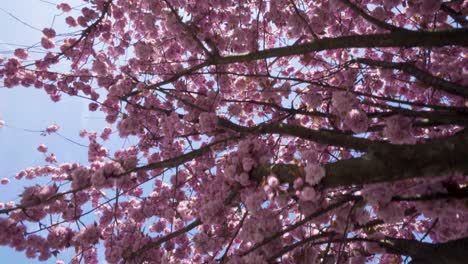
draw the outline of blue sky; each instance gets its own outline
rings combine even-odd
[[[81,129],[96,130],[105,126],[103,114],[93,114],[87,111],[87,102],[78,98],[65,97],[58,103],[53,103],[44,91],[33,88],[16,87],[12,89],[5,88],[0,86],[0,118],[5,120],[7,126],[0,130],[0,178],[9,178],[11,182],[7,185],[0,185],[0,202],[13,201],[19,201],[18,195],[25,186],[31,185],[31,181],[19,181],[14,179],[15,173],[27,167],[45,165],[44,155],[35,150],[40,143],[48,146],[50,152],[55,154],[59,162],[77,161],[87,163],[87,149],[72,143],[56,135],[42,136],[38,133],[28,132],[23,129],[42,130],[52,123],[60,124],[59,134],[81,143],[87,144],[86,140],[79,138],[78,133]],[[51,0],[46,1],[38,0],[16,0],[12,1],[2,1],[0,20],[0,52],[2,57],[9,57],[14,49],[22,45],[30,46],[38,42],[42,36],[41,32],[32,28],[43,28],[51,26],[55,15],[61,14],[54,5],[63,1]],[[0,247],[0,258],[2,263],[38,263],[39,261],[26,258],[23,252],[16,252],[12,249],[7,247]],[[62,22],[65,16],[55,18],[54,27],[58,33],[67,32]],[[29,27],[7,13],[12,14],[33,27]],[[68,259],[73,252],[69,251],[64,254],[64,260]],[[48,261],[42,263],[55,263],[56,258],[52,258]],[[72,5],[78,3],[78,0],[68,1]]]

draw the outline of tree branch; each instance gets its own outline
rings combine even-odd
[[[468,86],[459,85],[453,82],[447,81],[442,78],[437,77],[426,71],[420,69],[413,65],[409,63],[400,63],[381,61],[364,58],[359,58],[350,62],[354,62],[359,63],[371,66],[375,66],[389,69],[393,69],[400,70],[409,74],[415,77],[415,78],[429,86],[442,90],[449,93],[468,98]]]
[[[468,173],[468,163],[466,159],[468,156],[468,133],[464,132],[446,139],[437,139],[423,144],[395,146],[390,148],[373,151],[359,158],[354,158],[326,164],[326,176],[321,183],[325,188],[395,181],[413,178],[431,177],[459,172],[464,173]]]
[[[204,223],[198,218],[188,225],[163,237],[159,238],[158,240],[146,243],[145,245],[136,251],[124,256],[123,255],[124,259],[133,259],[137,258],[143,254],[147,251],[153,248],[157,247],[166,242],[180,235],[190,231],[198,226],[202,225]],[[229,205],[235,198],[238,194],[241,187],[238,183],[231,190],[229,194],[224,201],[224,205]]]
[[[269,237],[263,239],[262,242],[256,244],[246,251],[240,254],[240,256],[244,256],[263,246],[264,245],[269,243],[274,240],[279,238],[286,233],[291,231],[301,226],[315,218],[337,208],[338,208],[347,203],[351,201],[357,202],[363,199],[361,197],[351,196],[347,196],[341,200],[326,207],[318,210],[312,213],[305,217],[301,220],[291,225]]]
[[[423,195],[419,196],[411,197],[396,196],[392,197],[391,201],[408,201],[412,202],[417,201],[430,201],[444,199],[464,199],[468,198],[468,187],[461,187],[463,188],[458,188],[454,190],[446,190],[449,192],[445,193],[439,192],[431,194]]]
[[[132,253],[127,256],[123,256],[124,259],[133,259],[137,258],[143,254],[147,251],[160,245],[176,237],[189,231],[202,224],[201,219],[197,219],[191,223],[190,224],[159,239],[151,242],[146,243],[145,245],[136,251]]]
[[[277,134],[293,136],[307,140],[314,141],[323,144],[334,146],[341,146],[347,148],[363,151],[365,152],[370,150],[370,148],[380,148],[392,145],[390,143],[379,141],[374,141],[362,138],[358,138],[344,133],[328,130],[316,130],[297,125],[291,125],[274,123],[264,124],[252,127],[247,127],[235,124],[225,119],[219,118],[217,123],[221,126],[237,132],[251,134]]]
[[[197,157],[199,157],[209,152],[213,146],[220,144],[225,143],[230,140],[238,139],[241,137],[231,137],[226,139],[213,142],[197,149],[179,156],[173,158],[158,162],[152,163],[142,166],[134,168],[127,172],[122,174],[127,174],[131,172],[151,170],[156,169],[163,168],[167,168],[174,167],[183,163],[191,160]]]
[[[448,14],[449,16],[453,18],[455,22],[459,23],[460,25],[464,27],[468,26],[468,22],[466,19],[464,14],[460,12],[458,12],[453,9],[445,3],[444,2],[441,6],[441,10],[442,10]]]
[[[468,173],[468,162],[465,161],[468,156],[468,133],[463,132],[449,138],[433,140],[427,143],[414,145],[394,145],[378,148],[361,157],[344,160],[325,164],[326,175],[318,185],[322,188],[333,188],[338,187],[395,181],[414,178],[432,177],[442,175],[459,172],[464,173]],[[305,173],[301,167],[291,164],[276,164],[271,166],[259,166],[253,171],[252,176],[255,179],[261,179],[272,173],[278,176],[280,181],[291,183],[298,177],[304,177]]]
[[[467,237],[447,242],[434,244],[417,241],[418,240],[407,239],[387,238],[379,244],[383,247],[390,253],[409,256],[413,259],[413,263],[438,264],[464,264],[468,258],[468,237]]]
[[[341,0],[341,1],[356,13],[367,21],[376,26],[393,32],[401,31],[402,32],[407,31],[411,31],[409,30],[392,25],[378,19],[368,14],[362,9],[348,0]]]
[[[453,29],[455,30],[427,32],[401,31],[383,34],[355,35],[332,38],[324,38],[306,43],[283,47],[267,49],[267,50],[256,51],[242,55],[212,57],[204,62],[187,69],[182,70],[171,77],[156,84],[147,86],[146,89],[155,89],[165,84],[171,83],[188,74],[191,74],[204,67],[214,65],[222,65],[254,61],[276,57],[281,57],[297,55],[328,50],[351,48],[366,48],[389,47],[402,47],[406,48],[413,47],[437,47],[451,45],[468,46],[468,38],[465,37],[468,32],[468,29]],[[126,97],[137,94],[139,92],[131,92]]]
[[[466,36],[468,29],[456,29],[447,31],[421,32],[415,32],[411,31],[397,32],[382,34],[356,35],[338,37],[334,38],[324,38],[307,43],[284,47],[275,48],[253,52],[243,55],[238,55],[221,57],[212,60],[212,65],[219,65],[245,62],[276,57],[283,57],[327,50],[351,48],[366,48],[389,47],[402,47],[406,48],[413,47],[437,47],[451,45],[464,46],[468,46],[468,40]]]
[[[326,232],[322,233],[319,233],[321,234],[311,236],[292,244],[284,247],[280,250],[277,252],[275,252],[273,256],[269,257],[267,261],[270,263],[276,259],[298,247],[300,247],[312,241],[323,238],[327,238],[327,237],[331,239],[337,235],[339,235],[335,232]]]

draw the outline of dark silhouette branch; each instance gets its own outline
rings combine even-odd
[[[468,258],[468,237],[450,241],[444,243],[438,243],[434,244],[407,239],[387,238],[379,244],[385,248],[388,253],[410,256],[412,259],[411,263],[440,264],[465,264]]]
[[[404,32],[405,31],[411,31],[409,30],[392,25],[378,19],[368,14],[362,9],[353,3],[348,0],[341,0],[341,2],[342,2],[356,13],[367,21],[376,26],[380,28],[388,30],[393,32],[400,31]]]
[[[466,17],[462,12],[458,12],[451,8],[447,3],[443,3],[441,6],[441,10],[442,10],[448,14],[454,21],[458,23],[462,26],[464,27],[468,26],[468,20],[467,22]]]
[[[366,48],[389,47],[402,47],[406,48],[413,47],[437,47],[451,45],[464,46],[468,46],[468,41],[466,37],[468,29],[456,29],[447,31],[421,32],[397,32],[382,34],[356,35],[338,37],[334,38],[326,38],[292,46],[282,47],[253,52],[243,55],[236,55],[216,58],[210,63],[213,65],[222,65],[236,63],[246,62],[277,57],[281,57],[297,55],[327,50],[353,48]]]
[[[362,64],[390,69],[400,70],[409,74],[413,76],[420,81],[427,85],[432,87],[455,95],[462,96],[468,99],[468,86],[465,86],[451,82],[435,76],[428,72],[418,68],[412,64],[408,63],[401,63],[381,61],[364,58],[359,58],[352,61],[351,62],[361,63]]]
[[[297,125],[291,125],[279,123],[269,123],[251,127],[247,127],[236,124],[224,119],[218,118],[218,124],[223,127],[240,133],[251,134],[274,134],[287,135],[328,145],[335,146],[341,146],[347,148],[358,150],[366,152],[372,148],[376,148],[388,146],[392,144],[382,141],[374,141],[362,138],[353,137],[353,136],[345,133],[329,130],[316,130]]]
[[[146,89],[156,89],[163,85],[171,83],[188,74],[194,73],[198,70],[207,66],[218,65],[225,65],[235,63],[240,63],[279,57],[298,55],[327,50],[354,48],[400,47],[404,48],[417,47],[437,47],[451,45],[464,46],[468,46],[468,39],[464,36],[468,33],[468,29],[453,29],[455,30],[429,32],[401,31],[383,34],[355,35],[332,38],[324,38],[301,44],[258,51],[256,51],[242,55],[212,57],[204,62],[176,73],[171,77],[156,84],[147,86]],[[138,94],[139,91],[128,93],[126,97]]]
[[[342,160],[332,163],[325,163],[326,175],[320,183],[320,188],[350,187],[349,186],[366,184],[388,182],[414,178],[432,177],[442,175],[459,172],[464,173],[468,173],[468,163],[465,161],[468,156],[468,135],[465,131],[449,138],[433,140],[427,143],[412,145],[385,145],[378,147],[361,157]],[[278,176],[281,181],[291,183],[298,177],[304,177],[304,172],[303,168],[296,165],[288,164],[277,164],[269,166],[258,166],[252,174],[252,178],[261,179],[272,173]]]

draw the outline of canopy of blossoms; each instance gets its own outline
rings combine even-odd
[[[99,131],[80,131],[79,135],[88,141],[88,163],[59,163],[44,144],[36,148],[47,155],[44,165],[17,172],[16,179],[28,183],[18,202],[1,201],[0,206],[0,243],[41,261],[51,259],[67,248],[74,248],[76,254],[70,263],[97,263],[100,249],[108,263],[228,263],[232,264],[275,263],[464,263],[468,257],[468,131],[468,29],[466,1],[416,0],[203,0],[83,0],[83,5],[72,7],[66,3],[57,5],[70,32],[57,32],[52,28],[45,28],[40,44],[45,56],[39,57],[24,48],[16,49],[13,56],[0,59],[0,78],[6,88],[34,87],[43,90],[54,103],[67,95],[89,100],[89,110],[103,113],[109,126]],[[135,145],[110,152],[107,145],[111,137],[132,138]],[[59,124],[44,129],[43,134],[58,133]],[[48,178],[48,184],[38,184],[38,178]]]

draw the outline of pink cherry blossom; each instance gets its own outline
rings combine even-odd
[[[369,121],[366,115],[363,111],[356,109],[352,109],[346,114],[344,122],[353,132],[358,134],[367,131],[369,125]]]
[[[7,178],[3,178],[1,179],[0,180],[0,184],[2,185],[6,185],[11,181]]]
[[[275,188],[276,187],[279,185],[279,180],[273,175],[269,175],[271,176],[268,176],[267,180],[267,184],[271,187]]]
[[[54,29],[50,28],[44,28],[43,31],[42,31],[45,36],[50,39],[55,37],[56,35],[56,33]]]
[[[137,42],[134,46],[136,56],[141,59],[145,60],[150,58],[153,52],[153,48],[152,48],[150,43],[146,43],[141,41],[139,42]]]
[[[89,225],[87,226],[78,233],[74,235],[72,239],[73,243],[79,244],[85,246],[93,245],[94,244],[98,243],[100,236],[101,229],[95,224],[93,225]]]
[[[37,148],[38,151],[44,153],[46,153],[48,150],[47,146],[43,144],[40,144]]]
[[[50,38],[46,37],[42,37],[41,42],[42,47],[46,49],[51,49],[55,47],[55,44]]]
[[[325,177],[325,170],[321,165],[313,163],[309,163],[305,168],[305,181],[309,184],[313,186],[320,182],[321,179]]]
[[[334,92],[332,98],[332,106],[339,116],[343,117],[350,111],[355,107],[358,102],[355,96],[351,93],[344,91],[337,91],[339,92]]]
[[[384,130],[384,135],[392,142],[398,144],[415,144],[415,138],[412,131],[413,130],[412,126],[412,122],[410,118],[399,116],[393,116],[386,119],[386,126]]]
[[[23,59],[23,60],[28,58],[28,53],[25,49],[19,48],[17,49],[15,49],[14,54],[17,57],[21,59]]]
[[[74,17],[70,16],[68,16],[65,20],[67,24],[71,27],[76,27],[78,25]]]
[[[57,5],[57,8],[62,10],[64,12],[70,12],[72,9],[70,5],[66,3],[61,3]]]
[[[311,187],[305,187],[300,193],[300,198],[305,201],[311,201],[315,200],[317,195],[315,189]]]
[[[56,124],[52,124],[48,126],[45,131],[49,134],[57,132],[60,127],[60,126]]]

